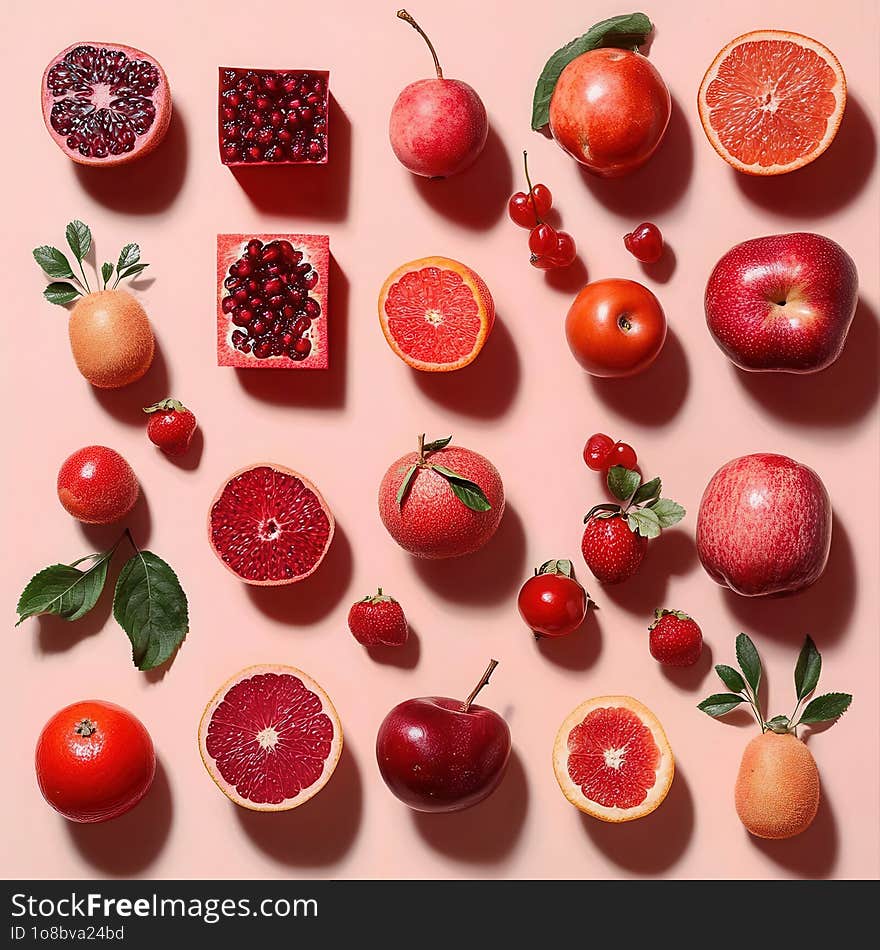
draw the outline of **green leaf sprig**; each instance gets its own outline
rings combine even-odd
[[[676,502],[661,497],[662,483],[658,476],[643,484],[639,473],[616,464],[609,469],[607,477],[608,490],[623,504],[604,503],[594,506],[583,519],[585,523],[593,517],[604,518],[619,516],[625,518],[630,530],[646,538],[652,539],[658,537],[663,529],[670,527],[682,520],[686,513],[685,509]]]
[[[404,475],[396,496],[396,502],[399,508],[403,507],[404,502],[416,473],[422,469],[428,469],[437,473],[447,481],[455,497],[473,511],[482,512],[490,510],[492,506],[483,490],[478,484],[442,465],[430,462],[429,456],[448,446],[452,440],[451,436],[425,443],[425,434],[420,434],[418,442],[418,460],[402,470]]]
[[[541,130],[548,124],[550,102],[559,77],[566,66],[573,60],[584,53],[602,47],[612,47],[635,50],[645,42],[654,28],[650,20],[644,13],[635,13],[617,16],[596,23],[587,32],[556,51],[547,61],[537,82],[533,98],[531,125],[533,130]]]
[[[112,557],[123,540],[127,540],[134,552],[119,574],[114,591],[113,616],[130,638],[134,666],[145,671],[158,667],[172,656],[188,632],[188,604],[186,596],[173,569],[157,555],[137,547],[130,532],[127,528],[110,550],[89,555],[70,564],[53,564],[36,573],[27,584],[18,601],[16,626],[31,617],[46,614],[56,615],[66,621],[77,621],[94,608],[105,586]],[[87,568],[79,568],[86,562],[91,562]]]
[[[92,235],[88,226],[79,220],[74,220],[67,225],[65,234],[68,246],[75,258],[80,276],[76,275],[65,253],[52,246],[44,245],[34,249],[33,254],[35,260],[47,276],[54,279],[44,290],[44,297],[53,304],[64,305],[92,292],[83,264],[92,246]],[[109,262],[102,264],[100,274],[102,290],[115,289],[122,279],[137,277],[149,264],[140,262],[140,249],[137,244],[129,243],[121,250],[116,266]],[[109,284],[115,270],[115,282]]]
[[[794,675],[796,704],[791,716],[778,715],[766,721],[761,711],[758,693],[762,675],[762,664],[757,650],[750,638],[743,632],[736,638],[736,656],[742,675],[730,666],[719,664],[714,668],[724,684],[731,692],[714,694],[701,702],[697,708],[713,717],[723,716],[744,702],[749,704],[762,732],[789,733],[797,736],[797,727],[802,724],[812,724],[836,720],[847,710],[852,700],[851,694],[829,693],[815,697],[801,710],[801,705],[817,687],[822,663],[820,654],[811,637],[807,635],[797,660]]]

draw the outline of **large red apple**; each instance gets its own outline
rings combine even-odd
[[[697,549],[702,564],[714,581],[744,596],[758,596],[793,592],[809,586],[820,577],[827,563],[831,539],[832,513],[828,494],[819,476],[810,468],[782,455],[760,453],[737,458],[727,463],[712,477],[702,497],[697,520]]]
[[[571,61],[561,73],[554,89],[549,110],[550,130],[559,145],[590,171],[601,177],[619,177],[639,168],[651,157],[664,135],[671,113],[671,97],[662,77],[645,56],[633,51],[614,48],[599,48],[582,54]]]
[[[739,244],[726,253],[712,271],[705,294],[705,310],[708,327],[718,345],[735,364],[744,370],[812,373],[824,369],[839,357],[855,312],[858,295],[858,276],[855,264],[843,248],[830,239],[813,233],[789,233],[758,238]]]

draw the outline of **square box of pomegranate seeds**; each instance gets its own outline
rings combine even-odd
[[[320,70],[278,70],[219,67],[219,140],[221,161],[228,166],[256,166],[286,164],[326,164],[328,159],[329,97],[329,72]]]
[[[329,239],[327,235],[297,234],[219,234],[217,240],[217,343],[218,365],[259,369],[326,369],[329,365],[328,329]]]

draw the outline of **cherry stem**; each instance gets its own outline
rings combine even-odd
[[[404,9],[397,10],[397,17],[410,24],[422,37],[425,41],[432,55],[438,79],[443,79],[442,69],[435,49],[430,39],[412,16]]]
[[[541,217],[539,216],[536,204],[528,169],[527,152],[525,149],[523,153],[525,177],[527,182],[529,198],[533,207],[533,211],[537,224],[543,223]]]
[[[498,660],[492,659],[480,680],[467,698],[462,704],[461,711],[468,712],[474,700],[483,687],[487,685],[494,670],[498,665]]]

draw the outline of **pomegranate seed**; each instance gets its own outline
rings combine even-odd
[[[317,284],[319,280],[318,271],[312,270],[305,275],[303,283],[305,287],[309,290],[313,289]]]
[[[235,305],[235,301],[233,297],[227,296],[222,299],[221,304],[221,308],[224,313],[231,313]]]

